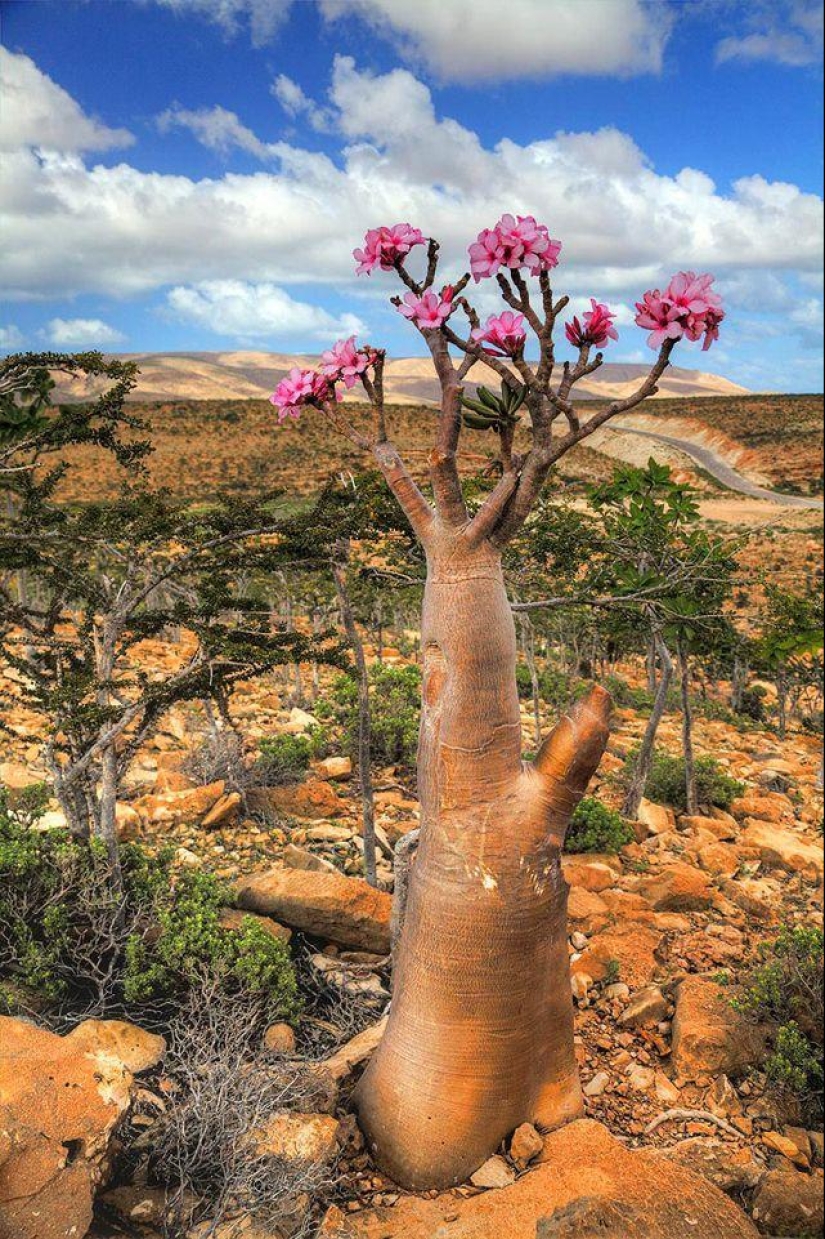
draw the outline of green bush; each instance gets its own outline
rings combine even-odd
[[[223,928],[219,919],[229,894],[213,876],[200,871],[172,872],[172,848],[155,857],[133,843],[122,848],[122,887],[118,888],[102,845],[81,843],[62,831],[35,832],[12,811],[5,796],[0,797],[0,1005],[11,1011],[40,1006],[61,1013],[160,1010],[208,982],[231,995],[260,997],[273,1018],[294,1019],[299,1009],[297,983],[287,945],[267,934],[253,918],[244,918],[237,929]]]
[[[307,733],[298,735],[281,734],[261,739],[259,743],[260,756],[256,760],[252,772],[252,782],[259,786],[279,786],[302,781],[307,773],[312,758],[317,755],[323,742],[320,731],[315,729]]]
[[[686,811],[686,775],[684,758],[658,751],[654,756],[645,791],[646,796],[657,803],[669,805],[677,810]],[[715,806],[727,810],[735,799],[744,793],[744,785],[726,774],[715,758],[708,756],[696,758],[695,768],[697,800],[699,805],[707,807]],[[635,765],[637,754],[635,750],[627,758],[626,768],[630,776]]]
[[[528,700],[532,699],[533,688],[532,687],[532,679],[528,666],[523,663],[518,663],[516,669],[516,680],[519,699]]]
[[[633,839],[632,827],[617,811],[610,808],[591,796],[585,796],[574,811],[566,837],[565,850],[571,853],[593,852],[598,853],[616,853]]]
[[[398,667],[375,665],[370,671],[372,738],[372,760],[377,765],[397,765],[407,769],[414,769],[417,751],[421,692],[421,671],[416,665]],[[356,761],[358,754],[358,684],[351,675],[342,675],[333,682],[331,697],[324,713],[334,719],[343,729],[343,748]]]
[[[823,1085],[822,1051],[823,1031],[823,930],[815,926],[785,925],[775,941],[760,944],[760,962],[751,972],[741,996],[732,1000],[735,1008],[756,1022],[768,1024],[772,1030],[769,1054],[764,1064],[769,1086],[786,1100],[797,1104],[805,1121],[811,1123],[821,1120],[823,1111],[822,1093]]]
[[[631,687],[623,677],[614,674],[605,678],[603,686],[610,694],[615,706],[622,708],[632,708],[636,710],[649,712],[653,706],[653,696],[647,689],[639,687]]]

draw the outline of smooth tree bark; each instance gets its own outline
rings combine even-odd
[[[623,814],[633,820],[637,817],[652,765],[656,736],[667,706],[667,699],[674,672],[673,659],[660,631],[656,629],[653,639],[660,667],[660,675],[653,706],[640,746],[622,808]]]
[[[346,576],[349,548],[342,542],[336,546],[336,557],[332,563],[332,573],[343,626],[353,655],[358,687],[358,763],[362,810],[362,837],[364,849],[364,870],[366,879],[370,885],[377,886],[375,816],[371,761],[371,737],[372,733],[369,676],[363,645],[347,588]]]
[[[682,745],[685,765],[686,807],[688,815],[694,815],[698,812],[695,760],[693,741],[693,711],[690,695],[691,680],[689,656],[684,638],[679,638],[678,651],[680,671],[680,687],[682,714]]]
[[[527,521],[554,462],[616,415],[654,394],[676,340],[665,338],[647,377],[633,394],[582,417],[570,399],[574,384],[602,364],[586,331],[554,386],[554,324],[568,298],[554,299],[546,269],[539,273],[540,311],[519,269],[496,276],[505,303],[522,316],[538,342],[538,364],[526,362],[522,337],[505,358],[484,348],[472,334],[480,320],[463,294],[469,275],[448,290],[450,320],[436,327],[417,321],[440,384],[441,402],[428,469],[433,501],[426,499],[388,438],[382,395],[383,352],[369,348],[369,365],[359,371],[372,410],[371,429],[365,432],[341,405],[323,394],[324,376],[315,375],[313,393],[297,400],[320,406],[335,427],[374,458],[424,548],[427,572],[421,627],[423,678],[418,764],[420,838],[414,865],[401,858],[406,895],[397,900],[394,985],[386,1031],[359,1084],[354,1099],[371,1152],[394,1181],[413,1189],[440,1188],[463,1181],[525,1120],[550,1129],[581,1114],[582,1100],[573,1042],[573,1013],[568,961],[567,890],[560,863],[565,834],[571,816],[600,760],[608,738],[609,695],[596,686],[560,720],[531,763],[522,760],[515,623],[503,580],[501,552]],[[472,516],[465,505],[456,458],[462,425],[462,381],[474,363],[484,364],[500,378],[502,416],[493,427],[500,445],[500,479]],[[391,263],[415,302],[434,288],[439,246],[430,241],[425,279],[416,282],[397,254]],[[529,448],[522,456],[514,450],[515,422],[506,413],[511,398],[520,396],[529,421]],[[272,399],[288,412],[293,394],[286,379]],[[469,331],[459,331],[457,309],[466,315]]]

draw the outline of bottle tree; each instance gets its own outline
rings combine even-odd
[[[407,290],[392,301],[418,331],[431,356],[442,394],[429,460],[430,501],[412,478],[389,436],[383,398],[384,351],[348,338],[323,355],[319,370],[293,369],[271,397],[282,421],[309,406],[321,408],[339,431],[374,458],[425,551],[427,572],[422,621],[422,705],[418,765],[422,839],[411,881],[387,1031],[360,1084],[356,1100],[362,1125],[378,1162],[399,1183],[414,1188],[436,1188],[461,1181],[478,1167],[513,1129],[529,1119],[549,1129],[580,1113],[581,1094],[574,1052],[566,925],[566,889],[559,862],[568,820],[600,760],[608,736],[609,696],[597,687],[560,721],[530,764],[523,762],[516,676],[516,633],[502,573],[502,551],[525,524],[553,464],[607,421],[653,394],[679,338],[714,340],[723,315],[709,275],[677,274],[665,290],[645,292],[635,321],[648,329],[657,356],[639,389],[584,416],[571,400],[575,384],[601,366],[601,348],[617,335],[609,307],[593,301],[591,310],[565,324],[576,358],[555,370],[554,331],[569,298],[554,296],[550,277],[562,247],[535,218],[505,215],[470,246],[470,271],[452,285],[438,286],[439,244],[408,224],[372,229],[355,255],[359,273],[393,271]],[[501,477],[477,511],[468,513],[456,455],[464,419],[499,436]],[[482,323],[466,292],[471,280],[497,283],[505,308]],[[339,405],[341,389],[361,382],[372,410],[366,427]],[[497,377],[501,390],[464,395],[463,380],[477,362]],[[519,408],[528,415],[527,451],[514,450]],[[412,274],[408,256],[419,246],[427,252],[423,275]]]

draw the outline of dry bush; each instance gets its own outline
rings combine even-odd
[[[249,1220],[295,1239],[307,1239],[313,1232],[313,1203],[326,1197],[334,1183],[334,1168],[320,1163],[287,1161],[261,1153],[250,1136],[287,1111],[311,1112],[329,1103],[324,1084],[304,1064],[261,1053],[259,1046],[266,1019],[260,1004],[230,1000],[207,986],[183,1008],[171,1028],[164,1070],[172,1086],[166,1114],[144,1139],[149,1148],[149,1171],[168,1191],[164,1233],[167,1239],[183,1239],[196,1226],[198,1239],[233,1239]]]
[[[225,781],[227,791],[243,793],[252,783],[251,774],[245,763],[243,741],[235,731],[223,730],[210,733],[189,756],[182,768],[183,773],[201,786],[220,781]]]
[[[321,1061],[380,1019],[388,1000],[378,995],[352,992],[335,983],[330,977],[312,966],[310,959],[315,952],[307,947],[294,951],[294,962],[304,1006],[299,1031],[299,1049],[302,1055],[309,1060]],[[355,980],[365,975],[366,968],[341,960],[340,971]],[[389,965],[388,960],[385,968],[375,967],[370,971],[387,972]]]

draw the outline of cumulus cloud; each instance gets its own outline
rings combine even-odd
[[[330,109],[316,104],[293,79],[284,74],[279,74],[272,85],[271,92],[288,115],[294,119],[301,116],[305,117],[314,129],[319,132],[328,132],[333,128],[334,116]]]
[[[509,0],[505,7],[497,0],[417,0],[413,5],[391,0],[321,0],[321,8],[328,20],[360,18],[375,31],[390,38],[403,54],[445,80],[471,82],[567,74],[625,76],[659,72],[674,13],[667,5],[644,0],[579,0]]]
[[[716,49],[716,62],[739,61],[747,62],[771,61],[791,67],[803,67],[821,63],[823,51],[823,10],[820,0],[785,0],[779,3],[772,0],[768,3],[759,3],[748,6],[748,32],[727,37],[719,42]]]
[[[182,16],[195,15],[211,21],[219,25],[227,36],[233,37],[244,29],[248,29],[253,46],[260,47],[269,42],[280,29],[288,15],[293,0],[153,0],[157,4]]]
[[[42,334],[52,344],[58,347],[78,347],[106,345],[113,345],[124,342],[126,336],[100,319],[85,319],[81,318],[67,319],[56,317],[50,321]]]
[[[0,47],[0,90],[3,102],[0,111],[0,150],[11,150],[23,145],[34,145],[61,151],[103,150],[131,145],[135,138],[125,129],[112,129],[85,115],[78,103],[61,87],[39,69],[29,57]]]
[[[310,337],[323,341],[364,332],[364,323],[354,315],[346,313],[336,317],[319,307],[293,299],[282,289],[271,283],[255,283],[232,279],[201,281],[195,286],[179,286],[170,290],[167,296],[167,308],[177,319],[219,335],[229,336],[241,340],[253,340],[267,338]]]
[[[729,277],[737,272],[815,274],[822,268],[822,199],[816,195],[754,173],[723,193],[702,169],[685,168],[675,175],[661,175],[628,135],[610,126],[593,133],[557,133],[524,146],[506,137],[491,149],[469,128],[437,114],[429,89],[406,69],[377,74],[359,70],[350,57],[335,61],[329,98],[317,105],[332,109],[343,144],[336,158],[282,142],[267,146],[273,164],[252,174],[201,179],[142,171],[123,162],[114,167],[90,166],[76,153],[19,149],[5,159],[0,277],[12,297],[28,299],[84,293],[135,294],[173,285],[199,287],[203,282],[232,280],[271,286],[313,283],[387,289],[387,280],[354,282],[351,252],[369,225],[407,220],[442,240],[446,276],[462,271],[468,243],[507,210],[537,215],[564,244],[558,284],[575,295],[609,297],[626,304],[678,268],[710,269]]]
[[[24,341],[24,337],[16,325],[12,324],[8,324],[4,326],[0,326],[0,350],[7,353],[14,352],[20,349]]]
[[[236,113],[219,106],[194,110],[188,110],[175,105],[157,116],[157,126],[163,134],[175,128],[188,130],[205,147],[223,155],[230,153],[234,149],[240,149],[262,160],[273,158],[276,148],[264,142],[250,129],[241,122]]]

